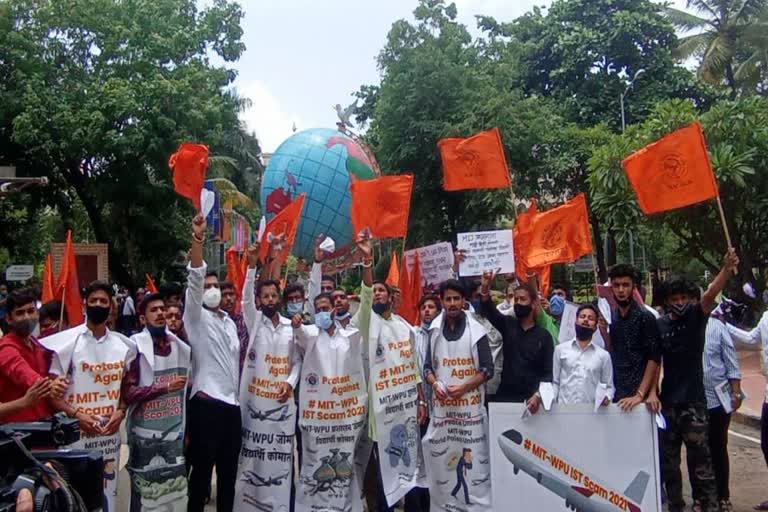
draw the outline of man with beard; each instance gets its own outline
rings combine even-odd
[[[188,346],[167,330],[165,315],[166,307],[160,293],[147,294],[138,307],[138,313],[145,328],[130,339],[136,344],[138,356],[132,363],[123,381],[122,395],[129,408],[127,423],[127,432],[130,455],[127,468],[131,478],[131,512],[154,508],[166,502],[170,507],[169,511],[183,512],[187,507],[187,486],[170,488],[169,481],[181,478],[186,483],[186,467],[184,461],[178,459],[183,451],[184,425],[186,406],[186,387],[190,364],[190,350]],[[165,492],[159,495],[156,489],[161,489]],[[162,461],[157,458],[158,454],[162,456]]]
[[[242,312],[237,310],[237,294],[234,284],[228,281],[224,281],[220,283],[221,297],[221,308],[226,312],[236,325],[239,342],[239,370],[241,374],[247,350],[249,339],[249,332]]]

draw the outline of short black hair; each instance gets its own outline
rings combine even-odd
[[[324,281],[330,281],[335,283],[335,280],[333,276],[327,274],[323,274],[321,277],[321,282]]]
[[[276,290],[279,297],[281,289],[279,281],[273,280],[269,280],[264,280],[258,281],[256,289],[257,296],[260,296],[262,288],[266,287],[275,286]]]
[[[609,279],[611,280],[624,277],[628,277],[632,280],[633,284],[637,285],[640,282],[638,273],[634,266],[629,264],[621,263],[613,266],[609,271]]]
[[[217,272],[213,271],[209,271],[205,273],[205,278],[212,277],[216,277],[217,279],[217,281],[219,277]]]
[[[33,288],[24,288],[12,291],[8,295],[6,301],[6,309],[9,314],[15,309],[31,303],[35,304],[36,298]]]
[[[165,305],[164,297],[160,292],[154,293],[146,294],[138,306],[138,311],[137,309],[139,315],[144,315],[148,306],[151,302],[162,301]]]
[[[158,292],[164,296],[162,297],[167,298],[174,295],[182,295],[183,291],[183,287],[179,284],[175,282],[166,282],[159,285]]]
[[[222,293],[226,290],[232,289],[234,290],[236,289],[233,283],[230,281],[224,280],[226,281],[222,281],[219,283],[219,287]]]
[[[333,305],[333,301],[330,293],[319,293],[314,299],[313,304],[316,309],[318,300],[323,299],[327,299],[331,305],[332,307]]]
[[[531,301],[535,301],[538,297],[538,293],[534,287],[527,283],[520,282],[514,289],[515,292],[519,290],[523,290],[527,292],[531,300]]]
[[[385,280],[377,279],[378,280],[374,280],[372,284],[374,285],[378,284],[382,285],[386,288],[389,295],[391,296],[393,293],[393,289]]]
[[[91,294],[97,291],[104,291],[108,296],[111,302],[114,295],[114,291],[112,287],[108,282],[97,280],[90,283],[84,290],[83,299],[87,301]]]
[[[183,314],[184,310],[184,306],[183,303],[175,301],[171,302],[169,302],[165,301],[165,303],[166,309],[173,308],[177,308]]]
[[[591,303],[584,303],[580,305],[579,305],[576,312],[577,319],[581,311],[588,309],[593,311],[596,315],[598,319],[600,318],[600,314],[599,310],[597,306]]]
[[[456,292],[460,294],[462,298],[466,299],[468,295],[465,287],[457,280],[453,279],[449,279],[441,283],[439,290],[439,294],[442,300],[447,290],[451,290]]]
[[[666,301],[671,295],[678,294],[685,294],[692,298],[697,298],[698,287],[689,279],[683,275],[675,275],[663,282],[662,291],[663,300]]]
[[[288,303],[288,296],[293,293],[300,292],[303,299],[305,297],[305,293],[304,286],[299,283],[294,282],[286,286],[283,294],[283,298],[284,302]]]
[[[39,321],[41,322],[51,319],[57,321],[61,318],[61,313],[62,307],[60,302],[53,300],[55,301],[50,301],[42,305],[39,310]],[[65,318],[66,318],[66,313],[64,314]]]
[[[430,301],[434,302],[439,312],[442,308],[441,299],[436,295],[432,294],[428,294],[423,296],[422,296],[418,303],[418,309],[420,309],[426,302]]]

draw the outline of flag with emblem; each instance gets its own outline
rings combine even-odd
[[[268,238],[270,234],[273,236],[285,235],[283,247],[280,256],[280,265],[282,266],[285,262],[292,249],[297,233],[306,196],[304,192],[301,195],[282,210],[266,224],[265,233]],[[265,263],[271,243],[262,243],[260,251],[260,260]]]
[[[592,243],[585,196],[583,192],[561,206],[535,215],[532,225],[529,244],[524,257],[526,266],[530,268],[541,267],[554,264],[571,262],[586,254],[592,254]]]
[[[370,229],[372,237],[377,239],[392,238],[404,238],[407,233],[410,202],[413,186],[413,175],[395,175],[366,180],[354,180],[350,186],[352,198],[351,211],[351,217],[354,233],[359,233],[366,228]]]
[[[476,189],[489,189],[508,188],[512,185],[499,129],[494,128],[467,138],[450,138],[442,139],[438,142],[443,168],[443,188],[447,191],[458,191]]]

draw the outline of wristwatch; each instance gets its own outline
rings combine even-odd
[[[418,402],[418,406],[422,406],[427,407],[427,402],[423,400],[419,400]]]

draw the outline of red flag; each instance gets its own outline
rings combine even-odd
[[[56,299],[62,302],[70,327],[78,326],[84,322],[82,304],[82,299],[80,293],[76,259],[72,243],[71,230],[68,230],[64,254],[60,272],[56,288]]]
[[[53,273],[52,255],[49,253],[46,258],[46,260],[42,278],[43,278],[42,295],[41,299],[43,304],[55,300],[54,293],[55,286],[54,282]]]
[[[444,191],[457,191],[475,189],[488,189],[507,188],[511,187],[511,182],[499,129],[494,128],[467,138],[448,138],[440,140],[438,144],[443,165]]]
[[[200,196],[203,188],[209,160],[209,151],[207,146],[198,144],[185,143],[180,146],[177,152],[172,155],[169,160],[169,166],[172,172],[174,187],[177,193],[192,200],[193,204],[197,210],[200,210]]]
[[[629,156],[622,163],[629,181],[636,193],[639,205],[645,215],[676,209],[718,197],[718,188],[709,158],[701,125],[695,122],[664,137]]]
[[[407,233],[410,202],[413,186],[413,175],[398,175],[394,176],[386,176],[369,180],[354,180],[351,185],[352,204],[350,210],[354,236],[366,228],[370,228],[372,236],[377,239],[392,238],[404,238]]]
[[[273,218],[267,224],[265,230],[265,237],[269,234],[278,235],[285,233],[286,237],[280,259],[280,265],[282,266],[290,253],[295,240],[305,200],[306,194],[302,194],[282,210]],[[260,254],[261,261],[265,262],[268,255],[270,243],[262,243]]]
[[[149,273],[145,273],[145,289],[147,293],[156,293],[159,291],[158,290],[154,282],[154,281]]]
[[[592,254],[592,243],[585,196],[583,192],[561,206],[538,214],[534,217],[530,241],[524,256],[526,265],[530,267],[542,267],[553,264],[571,262],[586,254]]]
[[[390,268],[387,276],[385,282],[391,286],[399,286],[400,280],[400,274],[397,261],[397,255],[395,251],[393,251],[391,258]]]
[[[239,311],[242,297],[242,292],[243,274],[241,273],[242,269],[237,252],[237,248],[233,245],[225,252],[227,267],[227,272],[225,280],[233,284],[236,295],[236,300],[235,311]]]
[[[410,324],[415,325],[417,321],[416,306],[412,300],[413,295],[412,288],[412,282],[409,277],[405,255],[403,257],[399,279],[400,302],[397,309],[397,313]]]

